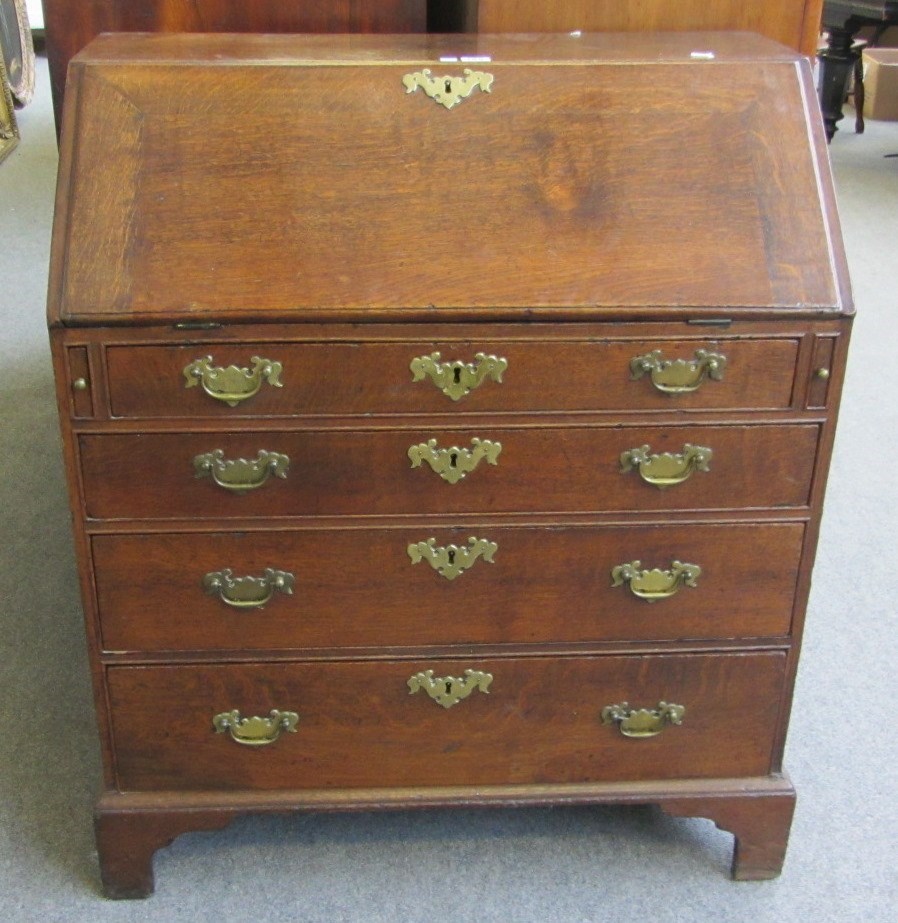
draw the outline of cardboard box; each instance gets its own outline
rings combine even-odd
[[[888,120],[898,120],[898,49],[886,48],[873,48],[863,50],[863,66],[865,95],[864,110],[864,118]]]

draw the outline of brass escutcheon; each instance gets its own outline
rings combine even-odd
[[[684,443],[682,453],[672,453],[650,454],[650,447],[646,445],[623,452],[620,457],[621,471],[626,473],[636,468],[643,480],[659,488],[663,488],[681,483],[690,477],[693,471],[709,471],[709,463],[713,455],[712,449]]]
[[[498,383],[502,383],[502,375],[509,365],[506,359],[480,352],[475,353],[475,363],[468,363],[458,360],[447,362],[441,362],[441,353],[435,352],[428,356],[415,357],[410,364],[410,369],[413,375],[413,382],[423,381],[428,375],[438,389],[454,401],[458,401],[488,378]]]
[[[633,738],[647,738],[657,736],[664,728],[666,724],[681,725],[686,707],[661,701],[655,709],[631,709],[627,702],[607,706],[602,709],[601,718],[603,724],[617,724],[622,735]]]
[[[236,608],[258,608],[264,606],[271,599],[275,592],[292,595],[295,581],[294,574],[266,567],[263,577],[234,577],[231,569],[227,568],[220,571],[207,573],[203,578],[202,583],[206,592],[211,595],[218,595],[223,603]]]
[[[727,361],[724,355],[701,349],[695,350],[695,360],[676,359],[663,361],[661,349],[631,359],[630,366],[632,380],[642,378],[646,373],[650,373],[652,383],[657,390],[671,394],[692,392],[697,390],[706,376],[713,380],[722,380]]]
[[[435,538],[407,545],[407,552],[414,565],[426,559],[430,566],[448,580],[452,580],[471,567],[480,558],[489,563],[493,563],[493,557],[498,547],[496,542],[470,536],[467,547],[451,544],[444,547],[437,547]]]
[[[422,689],[438,704],[447,709],[453,706],[463,699],[468,697],[476,688],[486,694],[493,679],[492,674],[467,669],[462,678],[454,677],[434,677],[433,670],[427,670],[414,675],[406,682],[412,695]]]
[[[611,570],[613,588],[627,584],[634,596],[652,602],[673,596],[681,586],[697,587],[697,579],[701,574],[701,568],[696,565],[673,561],[670,570],[653,569],[649,570],[642,570],[640,560],[618,565]]]
[[[274,387],[282,387],[279,377],[282,371],[282,363],[253,355],[250,361],[253,365],[252,370],[232,365],[227,367],[214,367],[212,355],[194,360],[185,366],[183,372],[186,380],[185,389],[201,384],[205,393],[215,399],[226,403],[232,407],[258,393],[264,380]]]
[[[441,449],[437,447],[437,440],[433,439],[410,447],[407,454],[411,462],[411,468],[418,468],[424,461],[447,482],[454,485],[476,468],[483,458],[489,465],[497,465],[497,460],[502,448],[501,443],[475,437],[471,440],[473,448],[469,449],[455,446]]]
[[[407,94],[414,93],[420,87],[427,96],[447,109],[451,109],[463,99],[469,97],[476,87],[485,93],[490,93],[494,77],[490,74],[465,68],[462,77],[445,76],[441,77],[434,77],[428,68],[402,76],[402,82],[406,89]]]
[[[255,459],[248,460],[242,458],[227,460],[222,449],[217,449],[196,456],[192,459],[196,478],[211,477],[218,486],[231,491],[243,492],[258,488],[264,484],[272,474],[282,479],[286,479],[290,461],[286,455],[261,449]]]
[[[216,733],[228,732],[236,743],[248,746],[262,746],[270,744],[277,740],[283,730],[295,734],[298,716],[295,712],[272,709],[268,717],[251,716],[243,719],[237,709],[215,715],[212,722]]]

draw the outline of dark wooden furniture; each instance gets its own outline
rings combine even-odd
[[[43,0],[46,44],[56,122],[59,130],[68,64],[71,58],[93,38],[103,32],[326,33],[390,33],[425,32],[427,28],[427,0],[318,0],[314,2],[297,2],[293,0]]]
[[[819,33],[822,0],[705,0],[554,0],[548,3],[543,0],[466,0],[472,11],[469,20],[481,32],[551,32],[576,30],[605,31],[667,31],[742,30],[758,33],[809,55],[816,54]]]
[[[837,124],[843,117],[843,105],[850,75],[855,71],[858,113],[857,130],[863,132],[863,83],[860,71],[861,49],[854,44],[855,35],[866,26],[875,26],[873,43],[887,27],[898,24],[898,0],[826,0],[823,7],[823,29],[828,35],[826,48],[818,54],[820,61],[819,96],[827,137],[830,142],[837,131]]]
[[[49,318],[105,769],[96,825],[103,882],[112,897],[142,896],[152,889],[152,852],[186,830],[217,828],[245,812],[503,804],[656,803],[672,814],[709,817],[736,835],[735,877],[764,879],[780,873],[795,795],[781,762],[852,313],[825,146],[807,61],[755,35],[632,35],[396,37],[104,36],[72,62],[50,270]]]

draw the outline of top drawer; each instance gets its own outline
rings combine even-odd
[[[167,418],[353,415],[560,411],[661,411],[675,409],[778,409],[790,406],[798,347],[798,339],[588,339],[557,341],[485,341],[472,338],[438,342],[300,342],[210,343],[189,345],[111,346],[106,350],[112,416],[122,418]]]

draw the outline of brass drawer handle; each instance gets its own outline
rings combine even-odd
[[[415,357],[410,364],[410,369],[413,375],[413,382],[419,382],[429,376],[434,385],[452,400],[457,401],[475,389],[488,378],[497,383],[502,383],[502,375],[509,365],[506,359],[480,352],[476,354],[474,363],[466,363],[462,361],[441,362],[441,353],[435,352],[428,356]]]
[[[667,724],[681,725],[686,707],[661,701],[655,709],[631,709],[627,702],[607,706],[602,710],[601,719],[603,724],[618,724],[621,735],[633,738],[646,738],[658,736]]]
[[[282,371],[282,363],[256,356],[251,357],[252,370],[232,365],[227,367],[214,367],[212,355],[194,360],[185,366],[183,372],[186,380],[185,389],[201,384],[206,394],[233,407],[258,393],[264,381],[274,387],[282,387],[279,377]]]
[[[452,580],[471,567],[480,558],[489,563],[493,563],[493,557],[498,547],[496,542],[470,536],[467,547],[453,545],[437,547],[435,538],[407,545],[407,552],[414,565],[426,559],[432,568],[448,580]]]
[[[268,717],[251,716],[243,719],[237,709],[215,715],[212,720],[216,733],[228,732],[236,743],[248,746],[264,746],[275,742],[282,732],[296,733],[298,716],[295,712],[272,709]]]
[[[231,491],[242,492],[258,488],[264,484],[272,474],[282,479],[286,478],[290,461],[286,455],[265,450],[259,450],[257,458],[249,460],[241,458],[230,460],[226,459],[223,450],[217,449],[194,457],[193,462],[196,478],[211,477],[218,486]]]
[[[681,483],[690,477],[694,470],[708,472],[713,453],[710,448],[685,444],[681,453],[672,453],[650,454],[650,447],[645,445],[622,452],[620,459],[622,472],[628,472],[636,468],[644,481],[659,488],[663,488]]]
[[[408,94],[413,93],[420,87],[428,97],[447,109],[451,109],[463,99],[468,97],[477,86],[483,93],[489,93],[494,79],[493,75],[465,68],[463,77],[434,77],[428,69],[403,75],[402,80]]]
[[[466,698],[476,689],[488,694],[489,686],[493,679],[492,674],[468,669],[464,671],[464,677],[434,677],[432,669],[414,674],[407,682],[411,694],[415,694],[422,689],[438,704],[447,709]]]
[[[713,380],[722,380],[727,361],[724,355],[701,349],[697,349],[694,360],[661,360],[662,350],[656,350],[641,356],[634,357],[630,362],[631,378],[635,380],[643,377],[646,373],[650,373],[652,383],[657,390],[671,394],[692,392],[697,390],[706,376]]]
[[[650,602],[671,597],[679,590],[680,586],[696,587],[697,578],[701,575],[701,568],[696,565],[673,561],[670,570],[653,569],[649,570],[642,570],[640,561],[635,561],[619,565],[613,568],[611,572],[613,588],[627,584],[633,595]]]
[[[475,437],[471,440],[473,449],[461,448],[455,446],[441,449],[437,447],[437,439],[409,447],[408,454],[412,468],[417,468],[425,461],[442,478],[451,484],[455,484],[476,468],[483,458],[489,465],[497,465],[497,460],[502,448],[501,443]]]
[[[227,568],[220,571],[207,573],[203,578],[203,587],[209,595],[218,595],[223,603],[236,608],[259,608],[269,602],[275,592],[292,595],[295,579],[292,573],[266,568],[262,577],[233,577],[232,570]]]

